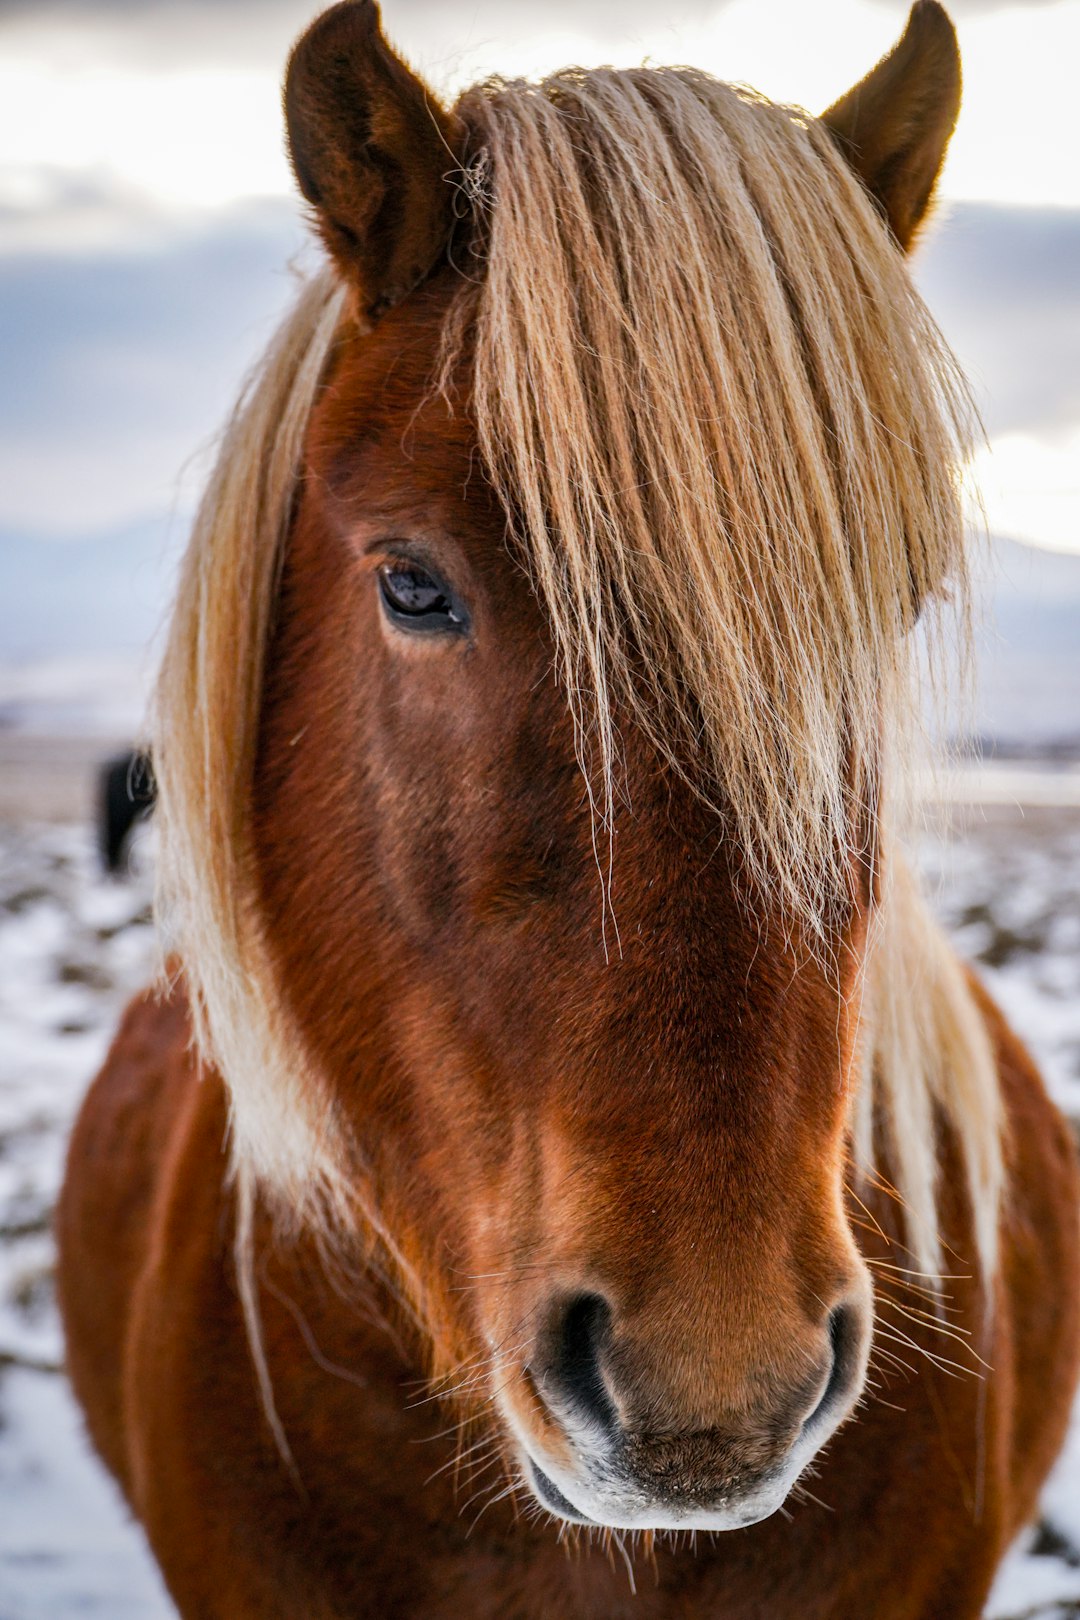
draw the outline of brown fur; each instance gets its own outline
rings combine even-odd
[[[324,13],[298,43],[289,63],[284,99],[291,157],[300,189],[315,211],[315,222],[331,255],[355,283],[360,312],[371,319],[404,297],[445,253],[451,234],[453,219],[450,173],[458,166],[455,152],[461,136],[456,122],[386,45],[380,32],[377,6],[345,2]]]
[[[1076,1300],[1075,1168],[1073,1147],[1020,1045],[993,1013],[1009,1107],[1013,1185],[993,1332],[980,1346],[993,1374],[956,1377],[886,1340],[874,1374],[883,1387],[832,1443],[809,1499],[751,1529],[699,1540],[696,1551],[663,1545],[637,1560],[638,1596],[631,1596],[625,1571],[598,1547],[566,1552],[551,1524],[523,1521],[510,1501],[490,1508],[470,1535],[486,1479],[451,1467],[457,1444],[440,1405],[423,1402],[422,1359],[392,1292],[372,1279],[362,1299],[344,1303],[310,1244],[278,1246],[262,1233],[262,1305],[276,1396],[302,1484],[283,1465],[261,1412],[232,1275],[228,1194],[223,1190],[225,1101],[217,1076],[195,1076],[179,999],[164,1007],[149,999],[133,1004],[77,1129],[59,1225],[70,1369],[96,1441],[143,1523],[182,1614],[226,1620],[355,1620],[366,1615],[482,1620],[551,1616],[654,1617],[723,1615],[728,1620],[831,1620],[852,1614],[882,1620],[976,1620],[1001,1553],[1030,1515],[1067,1420],[1080,1326]],[[973,1365],[927,1323],[912,1323],[886,1300],[920,1309],[924,1302],[879,1270],[881,1319],[906,1327],[922,1349]],[[949,1283],[957,1325],[979,1330],[983,1303],[971,1282]],[[951,1196],[944,1213],[949,1241],[961,1254],[971,1237]],[[903,1266],[906,1254],[863,1227],[867,1254]],[[872,1200],[882,1229],[895,1229],[888,1197]],[[914,1368],[910,1373],[888,1360],[892,1348]]]
[[[905,33],[891,52],[822,115],[822,121],[832,132],[880,207],[900,247],[909,249],[929,209],[945,149],[957,121],[961,96],[960,56],[952,23],[937,0],[915,0]]]
[[[259,1395],[232,1260],[238,1208],[227,1170],[228,1090],[192,1053],[185,990],[134,1002],[76,1128],[58,1219],[70,1369],[96,1444],[125,1489],[184,1617],[469,1618],[724,1616],[726,1620],[976,1620],[1007,1541],[1026,1520],[1065,1430],[1080,1341],[1076,1154],[1022,1047],[977,988],[1003,1091],[1009,1176],[995,1277],[981,1283],[961,1146],[940,1119],[940,1223],[950,1263],[944,1313],[924,1280],[910,1274],[902,1214],[883,1180],[857,1185],[850,1154],[851,1104],[859,1085],[859,973],[875,898],[865,861],[854,859],[826,967],[776,906],[747,891],[738,853],[709,806],[632,725],[623,730],[625,810],[619,815],[609,895],[622,946],[605,957],[592,826],[548,620],[506,541],[507,517],[479,470],[464,378],[453,407],[427,387],[457,276],[444,266],[372,331],[344,330],[313,414],[267,655],[252,781],[251,861],[260,922],[290,1026],[328,1090],[356,1169],[358,1244],[344,1253],[312,1228],[291,1235],[261,1209],[252,1248],[268,1382],[291,1459],[282,1456]],[[639,1590],[609,1546],[533,1512],[528,1485],[500,1496],[517,1472],[507,1410],[545,1455],[573,1467],[577,1443],[552,1404],[563,1300],[583,1292],[606,1299],[611,1320],[595,1351],[622,1425],[635,1478],[656,1503],[707,1504],[783,1456],[827,1353],[829,1314],[842,1304],[865,1335],[871,1274],[876,1322],[870,1380],[857,1413],[818,1456],[812,1497],[791,1496],[786,1513],[687,1545],[647,1536],[627,1553]],[[409,640],[383,622],[374,575],[405,544],[456,587],[473,615],[467,639]],[[365,310],[401,280],[351,267]],[[369,29],[371,7],[336,7],[330,27]],[[319,137],[355,161],[352,128]]]

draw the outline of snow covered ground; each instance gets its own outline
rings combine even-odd
[[[116,1491],[86,1444],[77,1412],[58,1366],[63,1350],[52,1290],[50,1212],[58,1188],[68,1127],[88,1080],[99,1067],[124,1000],[149,976],[155,954],[146,869],[119,884],[100,878],[91,833],[85,825],[30,826],[0,822],[0,1620],[163,1620],[174,1613],[139,1533],[129,1522]]]
[[[0,1620],[162,1620],[173,1613],[137,1528],[131,1525],[108,1478],[90,1454],[59,1367],[62,1349],[52,1290],[49,1219],[60,1176],[67,1127],[87,1082],[101,1061],[121,1006],[151,972],[153,949],[146,852],[129,879],[110,883],[98,875],[90,830],[83,824],[38,825],[0,819]],[[946,855],[938,838],[927,835],[922,853],[942,911],[964,952],[980,961],[995,992],[1042,1062],[1058,1102],[1080,1122],[1080,809],[1039,807],[1025,816],[995,805],[979,815]],[[987,1613],[988,1620],[1056,1620],[1080,1615],[1080,1422],[1044,1501],[1044,1521],[1005,1564]]]

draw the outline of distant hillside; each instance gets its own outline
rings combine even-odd
[[[176,561],[185,536],[186,523],[158,517],[113,533],[75,540],[57,540],[0,533],[0,725],[66,735],[87,731],[112,736],[132,731],[140,723],[149,686],[154,641],[166,615]]]
[[[5,664],[66,655],[141,651],[159,624],[168,606],[173,567],[186,535],[186,522],[152,517],[117,531],[75,539],[55,539],[0,532],[0,658]]]
[[[978,732],[1001,753],[1043,753],[1055,749],[1080,758],[1080,555],[1067,555],[1000,540],[993,547],[994,579],[988,596],[989,616],[979,635],[979,683],[976,710]]]

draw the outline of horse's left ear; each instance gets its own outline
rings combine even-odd
[[[382,34],[376,0],[344,0],[317,18],[293,49],[287,72],[284,101],[290,156],[301,192],[314,209],[317,227],[332,257],[357,290],[361,313],[371,320],[404,297],[432,270],[447,249],[453,225],[455,192],[451,177],[458,164],[459,127],[453,117],[390,47]]]
[[[855,170],[879,204],[900,247],[907,251],[927,211],[959,110],[961,90],[960,57],[953,23],[937,0],[915,0],[902,38],[865,78],[821,115]]]

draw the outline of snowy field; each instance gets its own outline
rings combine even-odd
[[[60,1369],[62,1349],[51,1280],[50,1212],[57,1190],[68,1126],[85,1086],[101,1060],[123,1001],[148,978],[153,958],[146,847],[131,876],[114,883],[100,877],[86,821],[35,823],[0,802],[0,1620],[159,1620],[173,1613],[137,1529],[128,1522],[112,1485],[90,1455]],[[964,952],[980,962],[994,991],[1041,1060],[1058,1102],[1080,1122],[1080,810],[1042,805],[1025,815],[1000,805],[975,814],[972,825],[945,855],[938,839],[926,837],[923,855],[942,911]],[[1072,1442],[1044,1500],[1044,1519],[1006,1563],[987,1613],[991,1620],[1056,1620],[1080,1615],[1080,1426],[1074,1426]]]

